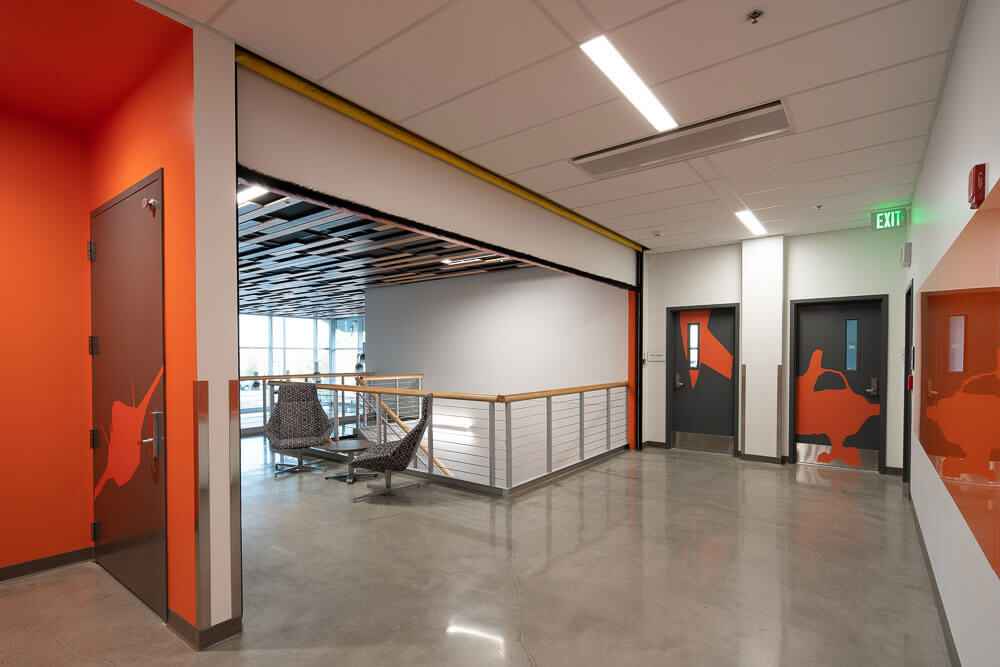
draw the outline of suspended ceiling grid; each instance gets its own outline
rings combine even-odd
[[[733,215],[734,206],[750,207],[771,234],[799,234],[866,226],[870,209],[910,202],[962,13],[963,0],[773,0],[758,3],[710,0],[388,0],[384,2],[287,2],[276,0],[158,0],[233,38],[240,44],[654,250],[674,250],[737,242],[750,234]],[[653,129],[583,54],[578,44],[601,33],[607,36],[682,126],[779,99],[788,105],[794,132],[788,136],[612,178],[593,179],[569,162],[570,157],[649,136]],[[744,20],[748,8],[764,7],[766,16],[755,25]]]
[[[269,193],[238,207],[238,225],[239,309],[241,313],[330,318],[364,315],[364,289],[458,277],[526,267],[526,263],[371,220],[342,210],[326,208],[292,198]]]

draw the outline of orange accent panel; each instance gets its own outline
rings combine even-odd
[[[89,234],[86,182],[86,143],[80,135],[25,117],[0,111],[0,200],[25,204],[0,224],[0,242],[5,252],[0,267],[0,308],[5,322],[0,327],[0,347],[4,352],[0,402],[4,431],[0,444],[6,463],[0,473],[0,527],[0,567],[89,547],[93,505],[92,454],[86,443],[90,426],[91,369],[85,341],[90,329],[89,266],[84,250]],[[51,462],[38,468],[38,456]]]
[[[633,289],[627,292],[628,298],[628,342],[627,401],[627,416],[628,424],[627,433],[629,448],[635,451],[640,436],[638,435],[636,369],[638,356],[637,345],[638,302],[637,293]]]
[[[995,572],[1000,575],[1000,430],[1000,288],[984,288],[943,293],[924,293],[921,355],[923,374],[922,383],[915,388],[921,402],[920,421],[920,442]],[[953,316],[965,317],[963,341],[952,341],[950,323]],[[952,370],[951,355],[961,359],[960,370]]]
[[[716,371],[728,379],[732,379],[733,361],[733,354],[727,350],[721,342],[709,330],[708,326],[711,310],[698,310],[682,311],[680,315],[680,324],[682,341],[686,359],[688,355],[688,324],[695,323],[699,325],[699,368],[689,368],[689,375],[692,387],[696,386],[701,366],[706,366]]]
[[[129,94],[93,135],[89,208],[94,208],[162,166],[164,170],[164,268],[165,376],[167,463],[168,602],[170,607],[189,622],[195,624],[195,500],[197,489],[194,460],[192,389],[196,374],[195,239],[194,147],[193,128],[193,57],[191,32],[185,28],[185,37]]]
[[[851,390],[843,373],[822,367],[822,350],[815,350],[811,355],[808,370],[796,379],[796,409],[795,432],[802,435],[826,434],[831,443],[831,451],[818,456],[819,461],[825,463],[841,460],[847,465],[860,466],[860,453],[856,448],[843,446],[846,438],[858,432],[867,419],[880,414],[880,406],[876,403],[871,403]],[[842,378],[845,388],[816,391],[814,386],[823,373],[834,373]]]

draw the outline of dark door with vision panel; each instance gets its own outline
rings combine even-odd
[[[673,447],[720,453],[735,453],[735,368],[736,314],[735,307],[714,307],[700,309],[670,311],[668,322],[670,329],[670,341],[667,386],[670,393],[668,404],[668,427]]]
[[[793,303],[794,349],[794,377],[793,443],[796,462],[884,470],[884,407],[886,356],[883,307],[884,298],[859,300],[803,303]]]
[[[167,611],[165,458],[166,454],[163,310],[162,169],[138,183],[91,213],[91,259],[93,406],[95,553],[96,561],[164,619]]]

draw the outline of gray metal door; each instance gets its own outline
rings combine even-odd
[[[166,541],[166,461],[163,308],[162,173],[160,169],[91,213],[91,264],[93,409],[95,560],[163,618],[167,616]]]

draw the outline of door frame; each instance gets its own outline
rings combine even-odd
[[[879,455],[878,474],[886,474],[886,400],[888,393],[888,294],[866,295],[790,300],[790,319],[789,323],[790,333],[789,368],[789,408],[787,422],[787,435],[788,459],[790,463],[798,463],[795,442],[795,430],[796,398],[795,383],[800,373],[798,358],[799,334],[797,323],[799,307],[820,304],[876,302],[880,305],[880,367],[883,379],[882,388],[879,394],[879,439],[877,449]]]
[[[160,167],[106,201],[90,212],[90,221],[88,229],[88,241],[94,238],[94,219],[114,206],[126,200],[159,179],[160,185],[160,200],[157,204],[157,211],[160,217],[161,306],[163,327],[161,332],[163,355],[163,382],[164,403],[162,467],[163,491],[163,512],[164,594],[165,610],[163,614],[137,595],[124,583],[102,565],[102,569],[122,584],[133,596],[152,610],[165,621],[170,612],[169,577],[168,482],[167,460],[169,455],[169,432],[167,422],[167,413],[166,400],[169,377],[166,364],[166,342],[165,329],[167,320],[166,313],[165,280],[166,270],[165,263],[166,191],[164,175],[164,168]],[[94,561],[97,562],[97,545],[95,541],[94,548]],[[94,521],[97,521],[96,508],[94,508]],[[92,284],[88,293],[92,299]],[[93,395],[91,401],[91,413],[93,413]],[[91,371],[91,385],[95,380]],[[93,356],[89,361],[93,367]]]
[[[904,355],[903,394],[904,398],[903,413],[903,450],[902,481],[906,483],[910,482],[911,453],[913,420],[913,392],[909,384],[909,377],[914,373],[915,365],[914,326],[914,289],[913,280],[911,279],[905,293],[904,312]]]
[[[666,311],[665,362],[666,375],[665,394],[665,444],[668,449],[674,447],[673,428],[674,405],[673,388],[674,361],[672,351],[672,327],[675,314],[685,311],[692,310],[733,309],[734,315],[734,351],[733,392],[734,438],[733,457],[739,457],[741,451],[739,411],[739,396],[741,371],[740,358],[740,303],[720,303],[716,304],[673,307],[667,307]]]

